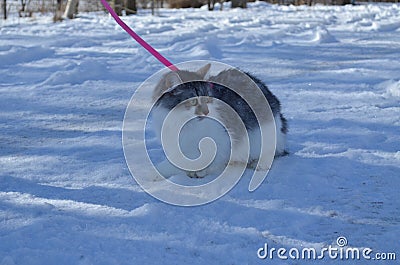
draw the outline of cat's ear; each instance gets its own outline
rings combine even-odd
[[[165,78],[165,84],[167,88],[171,88],[183,83],[183,82],[178,73],[176,72],[169,72]]]
[[[204,78],[210,69],[211,65],[209,62],[208,64],[207,64],[196,71],[197,74],[202,78]]]

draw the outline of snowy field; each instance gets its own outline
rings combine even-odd
[[[78,19],[53,24],[51,15],[27,19],[11,18],[0,25],[0,264],[268,264],[305,264],[312,261],[305,259],[281,260],[276,256],[262,260],[257,257],[257,251],[267,243],[270,248],[311,248],[335,247],[338,236],[346,236],[349,248],[371,248],[374,253],[397,252],[397,261],[367,260],[342,261],[327,258],[315,262],[325,264],[398,264],[400,252],[400,4],[329,7],[325,6],[305,7],[272,6],[258,1],[245,10],[230,10],[208,12],[205,8],[194,10],[160,10],[158,17],[141,10],[139,16],[123,17],[124,21],[174,63],[197,59],[221,61],[252,72],[265,81],[280,100],[289,123],[288,145],[291,155],[274,160],[273,167],[264,183],[253,194],[247,191],[249,180],[245,175],[237,186],[221,199],[204,206],[184,208],[165,204],[148,195],[133,180],[126,165],[121,142],[121,130],[125,109],[134,91],[140,84],[163,66],[140,47],[105,13],[81,13]]]

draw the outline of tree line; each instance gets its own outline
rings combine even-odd
[[[3,19],[7,19],[8,14],[12,11],[16,11],[20,17],[29,17],[35,12],[54,12],[54,21],[59,21],[65,18],[73,18],[78,14],[78,10],[82,12],[99,11],[104,9],[99,0],[12,0],[2,0]],[[107,0],[119,16],[126,15],[133,15],[137,13],[139,9],[150,9],[154,15],[159,8],[198,8],[207,4],[209,11],[215,10],[218,5],[218,10],[222,10],[225,2],[230,2],[231,8],[246,8],[248,2],[253,2],[256,0]],[[360,2],[393,2],[398,3],[399,0],[262,0],[271,4],[292,5],[313,5],[317,4],[332,5],[337,5],[356,4]]]

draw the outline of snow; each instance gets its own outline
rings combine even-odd
[[[400,6],[396,4],[372,4],[353,6],[278,6],[256,1],[246,10],[225,8],[221,11],[209,12],[205,9],[174,10],[160,9],[160,16],[152,16],[143,9],[138,16],[123,17],[124,21],[169,59],[176,63],[195,59],[221,61],[252,72],[265,81],[280,100],[290,126],[288,141],[290,155],[276,159],[266,181],[254,192],[248,193],[249,178],[244,177],[233,190],[215,202],[197,207],[176,207],[161,202],[148,195],[135,183],[126,165],[121,142],[121,130],[125,109],[135,89],[162,66],[139,46],[105,13],[83,13],[76,19],[53,24],[51,15],[39,15],[32,19],[11,18],[0,23],[0,264],[266,264],[304,264],[303,260],[258,260],[256,251],[266,243],[271,247],[322,247],[335,244],[337,236],[346,236],[351,247],[370,248],[377,252],[394,252],[399,250],[400,222],[399,194],[400,186],[400,25],[398,21]],[[372,264],[395,264],[395,261],[368,261]],[[319,263],[338,264],[335,260],[325,259]],[[350,264],[366,264],[362,259]]]

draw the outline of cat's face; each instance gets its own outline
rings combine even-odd
[[[189,71],[185,70],[171,71],[163,75],[158,84],[154,87],[153,94],[153,100],[155,101],[166,92],[172,88],[184,83],[185,82],[191,82],[195,81],[206,80],[205,78],[212,64],[207,64],[202,67],[196,71]]]
[[[158,106],[171,110],[175,108],[186,117],[191,117],[196,116],[200,118],[203,118],[209,115],[210,111],[212,111],[214,102],[211,96],[211,88],[208,82],[198,81],[194,81],[181,84],[175,87],[164,93],[157,103],[157,107]]]
[[[209,114],[213,104],[213,100],[212,97],[206,96],[200,96],[196,97],[193,97],[183,102],[184,111],[188,111],[191,115],[192,113],[195,115],[199,117],[204,117],[208,115]]]
[[[192,116],[193,114],[201,118],[208,115],[212,109],[213,105],[213,98],[211,97],[211,93],[209,84],[204,82],[200,82],[196,81],[197,82],[191,82],[176,88],[178,95],[180,92],[180,96],[178,96],[182,101],[183,99],[182,105],[177,107],[182,109],[180,110],[189,112]],[[189,99],[185,100],[186,96]]]

